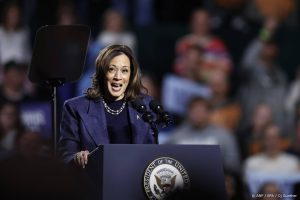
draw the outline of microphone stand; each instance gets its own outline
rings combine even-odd
[[[155,144],[159,144],[159,141],[158,136],[159,132],[156,124],[154,120],[153,121],[153,116],[150,112],[146,111],[142,116],[142,117],[144,120],[145,121],[149,123],[151,129],[152,129],[155,142]]]
[[[149,122],[150,124],[151,130],[152,128],[154,138],[155,140],[155,144],[159,144],[159,141],[158,136],[159,132],[157,127],[155,123],[156,122],[151,121],[153,122]]]

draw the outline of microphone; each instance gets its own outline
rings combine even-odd
[[[166,124],[166,126],[167,126],[173,123],[173,121],[169,113],[165,111],[164,111],[163,107],[159,102],[155,100],[151,100],[149,104],[150,107],[153,112],[157,114],[160,121]]]
[[[145,105],[141,98],[138,98],[136,99],[132,102],[133,106],[139,113],[143,113],[147,112],[147,110]]]
[[[144,121],[151,123],[153,123],[153,118],[154,118],[152,114],[148,111],[147,110],[146,106],[142,100],[143,99],[138,98],[134,101],[133,102],[133,106],[138,112],[142,114],[142,117]]]

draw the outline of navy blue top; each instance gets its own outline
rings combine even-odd
[[[105,109],[105,113],[106,117],[108,134],[109,138],[111,144],[131,144],[132,142],[132,138],[131,129],[129,121],[128,110],[128,105],[127,103],[125,107],[123,110],[120,114],[116,115],[114,115],[110,113]],[[122,106],[124,101],[123,100],[113,101],[107,101],[106,99],[106,105],[113,110],[119,110]]]

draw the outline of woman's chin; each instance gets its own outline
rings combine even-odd
[[[124,93],[120,92],[110,92],[111,99],[112,98],[116,100],[118,100],[124,97]]]

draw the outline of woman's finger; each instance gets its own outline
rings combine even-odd
[[[87,165],[88,159],[89,151],[84,151],[84,164]]]
[[[80,154],[80,166],[81,164],[82,168],[85,168],[85,157],[84,153],[85,155],[84,151],[81,151]]]

